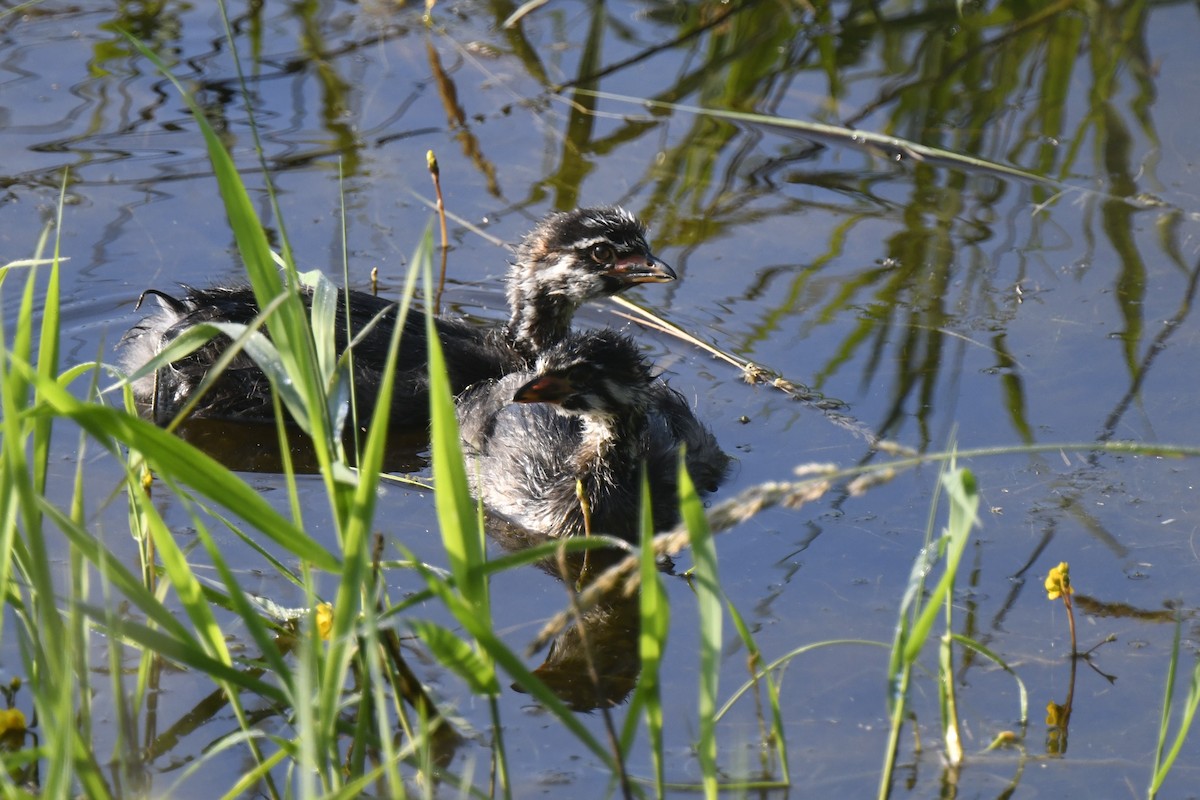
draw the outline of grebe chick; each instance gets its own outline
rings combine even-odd
[[[636,541],[639,531],[640,477],[643,464],[649,479],[655,531],[667,529],[678,521],[677,475],[680,446],[687,445],[687,466],[702,491],[715,489],[726,473],[730,461],[706,426],[696,419],[684,398],[656,377],[632,339],[614,330],[603,330],[571,335],[540,357],[536,373],[518,372],[469,389],[457,401],[460,432],[476,494],[491,513],[524,529],[555,538],[585,534],[585,516],[576,488],[580,482],[590,511],[590,531]]]

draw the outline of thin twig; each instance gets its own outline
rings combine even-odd
[[[652,312],[622,297],[612,297],[612,301],[630,313],[614,312],[623,318],[682,340],[737,368],[746,383],[754,385],[763,384],[779,390],[797,400],[817,409],[829,420],[864,440],[871,448],[892,452],[911,452],[899,444],[881,439],[867,425],[841,410],[847,406],[842,401],[827,397],[803,384],[790,380],[776,371],[721,350]]]
[[[449,246],[444,201],[440,180],[440,170],[434,150],[427,150],[427,165],[434,185],[436,196],[436,208],[439,218],[441,241],[441,252],[439,282],[434,299],[434,314],[440,314],[441,300],[445,284]]]

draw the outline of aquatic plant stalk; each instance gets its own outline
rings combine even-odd
[[[1177,616],[1172,649],[1164,689],[1164,696],[1154,760],[1147,796],[1152,800],[1158,795],[1176,760],[1190,731],[1200,704],[1200,660],[1193,667],[1188,694],[1182,705],[1179,726],[1169,751],[1164,754],[1173,706],[1174,688],[1181,647],[1181,630],[1183,615],[1181,611]]]

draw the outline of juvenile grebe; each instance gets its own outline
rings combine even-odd
[[[549,214],[523,239],[507,277],[510,318],[506,325],[486,328],[442,317],[434,320],[444,350],[452,389],[457,392],[474,383],[531,367],[539,353],[568,334],[575,310],[587,300],[615,294],[637,284],[668,282],[676,278],[670,267],[651,254],[642,223],[619,207],[599,207]],[[200,288],[185,286],[181,299],[149,289],[160,301],[158,310],[132,327],[121,340],[122,365],[132,373],[190,327],[203,322],[251,323],[260,310],[251,289],[247,286]],[[350,327],[356,335],[382,311],[385,317],[354,345],[354,385],[360,416],[366,420],[373,411],[396,314],[391,302],[367,293],[349,290]],[[219,336],[191,354],[133,383],[135,399],[159,422],[170,421],[188,401],[228,345],[228,338]],[[248,355],[240,353],[199,402],[193,413],[201,417],[257,421],[273,418],[270,383]],[[391,414],[394,425],[419,426],[428,422],[427,350],[424,321],[418,312],[409,315],[401,337]],[[346,348],[345,297],[339,292],[336,347],[339,353]],[[310,292],[303,299],[311,305]]]
[[[713,491],[726,474],[730,458],[721,451],[711,432],[694,415],[684,397],[656,378],[634,342],[616,331],[602,330],[570,335],[539,358],[537,372],[519,372],[470,388],[457,400],[460,432],[476,493],[491,513],[524,529],[556,538],[585,534],[585,516],[576,489],[579,480],[590,509],[590,531],[636,540],[639,530],[640,476],[643,463],[650,483],[654,529],[664,530],[678,522],[677,479],[679,449],[686,445],[688,470],[699,489]]]

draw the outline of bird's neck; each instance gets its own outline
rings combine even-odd
[[[585,414],[582,418],[582,433],[579,447],[576,454],[576,471],[579,476],[608,472],[620,472],[630,465],[636,466],[638,462],[638,446],[645,421],[645,414],[634,410],[621,414]]]
[[[568,335],[574,306],[565,296],[553,294],[526,295],[518,289],[510,293],[511,316],[507,328],[507,334],[511,342],[523,355],[532,360]]]

